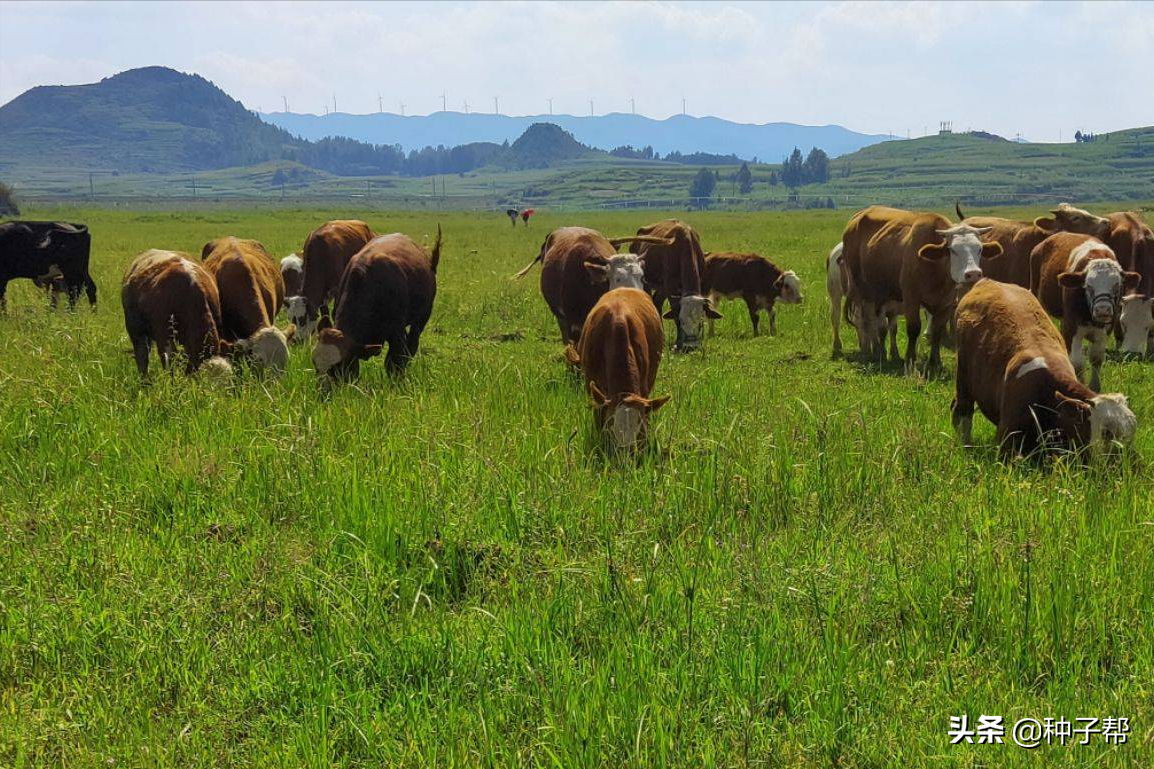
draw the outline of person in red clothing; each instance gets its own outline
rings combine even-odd
[[[530,208],[521,212],[521,217],[526,227],[527,227],[530,216],[534,213],[534,209]]]

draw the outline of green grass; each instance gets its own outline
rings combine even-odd
[[[665,356],[655,392],[674,398],[654,419],[657,452],[636,462],[606,460],[590,449],[588,399],[564,370],[555,328],[532,278],[513,284],[506,277],[534,256],[548,228],[578,222],[623,235],[663,214],[542,215],[526,230],[496,216],[319,210],[159,212],[40,209],[25,214],[90,222],[101,303],[97,312],[50,313],[26,282],[12,285],[0,339],[0,765],[18,767],[426,766],[1139,767],[1154,762],[1154,381],[1150,362],[1108,362],[1105,387],[1126,392],[1142,424],[1133,453],[1123,462],[1085,467],[1062,458],[1046,468],[996,463],[992,425],[976,419],[977,450],[962,452],[951,439],[949,376],[926,380],[831,358],[822,264],[845,219],[844,212],[692,215],[708,249],[755,249],[800,272],[807,303],[779,310],[780,337],[752,338],[743,305],[728,303],[704,354]],[[374,358],[358,383],[323,398],[299,347],[283,380],[245,377],[229,388],[177,375],[139,384],[124,331],[116,289],[125,263],[147,246],[198,251],[204,241],[226,233],[259,238],[278,256],[297,249],[312,226],[339,214],[427,239],[440,221],[447,235],[434,318],[407,379],[393,384]],[[1129,717],[1129,744],[1026,750],[1011,745],[947,745],[950,715],[1025,717]]]

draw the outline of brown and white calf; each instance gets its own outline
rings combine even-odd
[[[525,276],[536,263],[541,262],[541,290],[543,298],[558,323],[563,343],[575,343],[579,338],[588,313],[606,291],[621,287],[644,288],[644,274],[640,259],[634,254],[617,254],[616,249],[620,244],[640,242],[655,244],[670,244],[672,240],[649,237],[629,237],[608,239],[598,231],[582,227],[564,227],[554,231],[547,236],[536,258],[513,277],[519,279]]]
[[[218,357],[231,346],[220,339],[221,308],[216,284],[210,273],[185,253],[153,249],[143,252],[133,260],[123,278],[121,296],[126,330],[132,343],[135,361],[141,377],[147,376],[151,344],[155,344],[163,366],[167,368],[179,342],[187,357],[187,372],[192,373],[208,361],[210,368],[217,371],[231,371],[229,364]]]
[[[577,347],[570,345],[565,350],[570,363],[581,366],[594,405],[595,427],[604,440],[615,449],[629,451],[641,449],[647,444],[649,415],[669,401],[671,396],[650,398],[664,347],[662,320],[647,292],[632,288],[617,288],[604,294],[588,315]]]
[[[280,267],[286,298],[300,295],[303,288],[303,261],[299,255],[293,253],[281,259]]]
[[[972,417],[975,405],[997,428],[997,439],[1003,456],[1031,452],[1040,447],[1074,448],[1113,441],[1128,443],[1134,437],[1137,421],[1122,394],[1100,394],[1079,382],[1064,343],[1037,298],[1023,287],[986,279],[978,282],[957,305],[958,357],[955,398],[952,409],[954,427],[963,446],[972,444]]]
[[[294,326],[287,335],[272,324],[284,301],[284,284],[280,270],[261,242],[233,237],[225,237],[208,242],[202,250],[202,265],[215,279],[220,298],[222,323],[220,330],[222,337],[232,343],[236,352],[251,357],[258,367],[277,373],[283,372],[288,360],[288,339],[296,331]]]
[[[677,333],[674,348],[681,351],[690,351],[700,347],[705,320],[722,318],[702,293],[702,278],[705,268],[704,255],[697,232],[685,222],[669,219],[638,229],[637,235],[673,240],[668,246],[640,241],[630,246],[630,250],[640,256],[644,265],[645,283],[660,314],[667,298],[672,308],[662,316],[675,321]]]
[[[303,272],[300,296],[287,303],[287,315],[306,339],[315,332],[318,319],[321,314],[328,315],[328,303],[335,299],[344,270],[350,259],[375,237],[373,232],[365,222],[358,220],[333,220],[322,225],[309,234],[305,241],[301,254]]]
[[[1061,332],[1076,371],[1081,375],[1086,360],[1083,345],[1088,342],[1091,367],[1090,388],[1097,390],[1100,386],[1100,370],[1104,357],[1108,332],[1119,319],[1123,296],[1138,286],[1138,273],[1124,271],[1110,248],[1096,237],[1075,233],[1061,232],[1050,236],[1035,248],[1031,256],[1031,290],[1046,311],[1061,319]]]
[[[918,340],[921,330],[921,310],[925,309],[930,315],[930,368],[940,367],[940,347],[947,330],[959,294],[982,277],[980,258],[996,259],[1002,252],[998,243],[982,243],[979,237],[986,230],[963,224],[953,225],[944,216],[872,205],[853,215],[843,234],[843,257],[849,272],[852,301],[859,307],[863,331],[870,344],[867,354],[884,359],[885,307],[889,302],[900,302],[906,322],[907,346],[905,359],[908,368],[916,362]]]
[[[438,226],[437,238],[429,255],[408,236],[398,233],[378,237],[371,241],[350,260],[340,283],[332,322],[322,319],[312,359],[318,375],[335,379],[352,379],[359,374],[360,361],[381,354],[384,344],[389,345],[385,363],[389,374],[400,374],[418,351],[420,336],[431,316],[436,292],[436,274],[442,247],[442,233]]]
[[[777,334],[775,304],[779,301],[786,304],[798,304],[802,302],[801,283],[795,272],[781,269],[767,258],[751,253],[720,252],[707,255],[701,284],[703,294],[708,298],[710,305],[716,307],[719,299],[743,299],[747,307],[755,337],[759,332],[759,311],[764,310],[769,320],[771,337]],[[709,318],[709,335],[713,335],[713,319]]]

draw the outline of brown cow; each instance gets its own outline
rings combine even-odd
[[[982,259],[980,263],[984,277],[1029,288],[1030,284],[1030,255],[1034,247],[1055,232],[1054,228],[1045,229],[1030,221],[1018,221],[999,217],[987,216],[964,217],[958,204],[956,210],[962,223],[985,231],[980,237],[984,243],[997,242],[1002,248],[1002,256],[992,259]]]
[[[1139,279],[1138,274],[1124,271],[1110,248],[1095,237],[1076,233],[1061,232],[1050,236],[1035,248],[1031,256],[1031,290],[1046,311],[1061,319],[1061,332],[1076,371],[1081,375],[1085,362],[1083,343],[1090,342],[1090,360],[1092,368],[1089,386],[1096,391],[1100,386],[1100,368],[1104,358],[1107,332],[1119,318],[1123,296],[1133,290]]]
[[[691,226],[678,220],[670,219],[640,228],[637,235],[673,239],[672,245],[658,245],[641,242],[630,246],[630,250],[640,256],[644,265],[646,288],[652,295],[659,314],[667,298],[672,309],[662,317],[675,320],[677,333],[674,349],[688,351],[700,347],[704,320],[722,317],[702,294],[702,278],[705,268],[704,253],[697,233]]]
[[[778,300],[787,304],[797,304],[803,302],[799,277],[791,270],[783,271],[768,259],[753,253],[720,252],[707,255],[702,280],[702,292],[715,308],[720,298],[742,298],[746,303],[755,336],[759,333],[759,310],[765,310],[770,323],[770,336],[777,334],[775,304]],[[713,320],[709,319],[710,336],[713,334]]]
[[[588,315],[577,348],[571,345],[566,348],[566,356],[571,363],[581,367],[587,382],[587,390],[594,403],[595,425],[598,432],[614,449],[630,451],[644,447],[647,442],[649,414],[668,402],[671,396],[650,398],[664,346],[662,322],[653,303],[645,291],[632,288],[617,288],[604,294]]]
[[[1051,217],[1039,217],[1034,220],[1034,225],[1053,233],[1063,231],[1091,235],[1104,240],[1110,232],[1109,220],[1065,203],[1061,203],[1051,211]]]
[[[958,353],[956,395],[952,408],[954,427],[963,445],[972,444],[971,426],[975,404],[997,428],[997,438],[1003,456],[1030,452],[1042,446],[1055,445],[1073,448],[1117,440],[1126,444],[1133,438],[1137,422],[1122,394],[1099,394],[1079,382],[1062,340],[1038,300],[1025,288],[983,279],[960,301],[957,309]]]
[[[226,237],[208,242],[202,250],[202,265],[215,279],[220,296],[222,320],[220,331],[223,338],[233,343],[237,352],[250,355],[259,367],[280,373],[284,370],[288,359],[288,340],[295,330],[291,328],[288,336],[272,324],[284,301],[284,285],[281,273],[271,256],[259,241]]]
[[[843,320],[853,326],[858,333],[859,347],[864,350],[872,343],[867,340],[861,320],[859,308],[847,299],[850,291],[848,270],[843,257],[843,245],[840,241],[831,250],[827,263],[827,290],[830,300],[830,315],[833,338],[833,356],[838,357],[843,353],[840,337],[840,327]],[[900,358],[897,342],[897,319],[901,311],[900,303],[890,302],[881,307],[880,313],[888,330],[890,357],[895,360]]]
[[[135,258],[124,275],[121,294],[126,329],[133,346],[134,357],[141,377],[147,375],[151,343],[155,343],[163,366],[169,367],[176,342],[181,344],[187,356],[187,372],[192,373],[207,361],[212,361],[210,368],[230,370],[227,361],[212,359],[232,347],[220,338],[218,331],[221,321],[220,303],[216,284],[210,273],[185,253],[152,249],[142,253]]]
[[[306,239],[301,254],[303,266],[303,281],[300,298],[287,303],[288,317],[306,337],[314,334],[319,314],[328,314],[328,303],[335,298],[345,268],[352,256],[361,250],[375,235],[365,222],[358,220],[332,220],[318,227]]]
[[[299,295],[303,287],[303,260],[294,253],[281,259],[280,264],[280,269],[285,289],[286,298]]]
[[[395,233],[377,237],[351,258],[340,283],[332,322],[322,318],[317,344],[312,357],[318,375],[341,379],[355,378],[359,373],[360,361],[380,354],[385,343],[389,346],[385,363],[389,374],[400,374],[418,350],[420,336],[431,316],[436,290],[436,275],[442,247],[442,232],[438,226],[437,239],[429,254],[405,234]]]
[[[629,237],[608,239],[598,231],[582,227],[564,227],[554,231],[547,236],[537,257],[513,277],[519,279],[525,276],[537,262],[541,262],[541,293],[558,323],[563,343],[574,343],[579,339],[587,314],[606,291],[621,287],[644,288],[643,274],[640,259],[634,254],[617,254],[616,248],[623,243],[643,242],[668,245],[673,242],[669,239],[646,237]]]
[[[914,366],[921,327],[921,309],[926,309],[931,315],[929,364],[932,369],[940,366],[940,349],[960,290],[981,279],[980,257],[995,258],[1002,252],[998,243],[982,243],[978,237],[986,231],[963,224],[953,225],[943,216],[871,205],[854,215],[843,232],[843,257],[849,271],[851,292],[850,301],[858,305],[866,338],[871,340],[870,354],[883,360],[885,324],[881,320],[884,306],[890,302],[901,302],[906,322],[907,346],[905,359],[908,369]]]

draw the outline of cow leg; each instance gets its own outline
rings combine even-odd
[[[408,347],[408,338],[402,329],[394,336],[387,339],[388,349],[385,362],[386,370],[390,375],[399,375],[404,371],[411,357]]]
[[[770,323],[770,335],[775,337],[777,335],[776,314],[775,305],[771,302],[766,310]]]
[[[1096,392],[1100,391],[1100,370],[1104,360],[1107,340],[1105,330],[1095,328],[1090,334],[1090,354],[1091,372],[1089,385],[1090,389]]]
[[[85,277],[85,289],[87,297],[91,307],[95,308],[97,296],[97,292],[95,283],[90,275],[86,274]]]
[[[917,346],[922,326],[920,306],[912,301],[906,301],[904,309],[904,314],[906,322],[906,328],[907,344],[905,361],[907,372],[912,372],[915,368],[917,356]]]
[[[138,313],[125,309],[125,324],[127,332],[132,344],[134,358],[139,374],[142,378],[147,376],[148,370],[150,349],[152,342],[147,325]]]
[[[930,347],[929,370],[937,372],[941,367],[941,346],[948,332],[950,314],[943,311],[935,314],[930,323]]]
[[[889,342],[889,355],[891,359],[895,361],[900,360],[900,353],[897,340],[898,334],[898,318],[896,313],[888,313],[885,319],[888,330]]]
[[[746,295],[744,298],[748,310],[753,331],[755,337],[759,335],[759,308],[755,297]],[[712,326],[713,320],[710,318],[710,325]]]
[[[831,297],[830,302],[830,317],[833,339],[833,357],[840,357],[842,354],[842,347],[840,337],[840,328],[842,316],[842,301],[841,297]]]
[[[951,407],[953,426],[960,445],[964,447],[972,445],[972,424],[975,402],[968,388],[968,369],[963,356],[958,359],[955,383],[955,398]]]
[[[7,312],[6,298],[7,280],[0,280],[0,312]]]
[[[1071,362],[1075,369],[1076,376],[1081,380],[1085,364],[1084,339],[1085,335],[1083,329],[1077,326],[1075,322],[1063,318],[1061,325],[1061,332],[1067,347]]]

